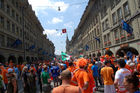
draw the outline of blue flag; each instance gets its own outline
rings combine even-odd
[[[44,55],[47,53],[44,51],[41,53]]]
[[[40,48],[39,47],[38,52],[42,50],[42,48]]]
[[[85,47],[86,52],[87,51],[89,50],[89,46],[87,44]]]
[[[31,50],[35,48],[35,45],[33,45],[29,47],[29,50]]]
[[[96,37],[95,39],[100,43],[100,38]]]
[[[22,41],[18,39],[16,39],[16,41],[10,46],[14,47],[19,45],[22,44]]]
[[[127,58],[128,56],[131,60],[133,57],[133,56],[132,52],[128,51],[126,55],[127,55]]]
[[[133,32],[133,28],[123,20],[122,21],[122,26],[123,30],[127,31],[127,33],[132,34]]]
[[[45,51],[42,52],[43,55],[47,55],[49,53]]]

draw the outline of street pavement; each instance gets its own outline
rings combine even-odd
[[[24,93],[23,88],[22,80],[20,78],[18,81],[18,91],[19,89],[18,93]],[[103,92],[104,88],[103,87],[99,87],[97,91],[94,93],[104,93],[104,90]],[[38,83],[38,79],[36,82],[37,90],[37,92],[35,93],[42,93],[40,91],[40,87]],[[51,84],[53,87],[53,82]]]

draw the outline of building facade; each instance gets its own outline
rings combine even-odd
[[[74,56],[79,56],[81,52],[82,53],[85,55],[98,56],[106,54],[106,50],[107,52],[108,50],[113,53],[112,54],[116,55],[120,55],[123,51],[123,53],[127,53],[128,51],[135,52],[132,54],[138,55],[140,52],[140,0],[89,0],[88,6],[87,6],[79,24],[77,28],[74,32],[74,34],[71,41],[69,41],[69,50],[66,52],[72,52]],[[133,34],[131,35],[124,30],[123,31],[121,22],[122,20],[126,21],[133,29]],[[86,49],[86,46],[88,46],[88,49]]]
[[[55,48],[53,43],[48,39],[47,40],[47,35],[43,35],[43,32],[44,30],[38,19],[35,14],[35,13],[32,9],[31,5],[29,5],[28,0],[0,0],[0,62],[8,62],[9,60],[13,60],[13,62],[20,63],[24,61],[26,61],[31,62],[39,59],[43,60],[44,59],[49,60],[54,54]]]

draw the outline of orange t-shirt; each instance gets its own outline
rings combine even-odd
[[[23,70],[24,66],[25,65],[21,65],[21,72]]]
[[[5,84],[8,84],[7,73],[8,75],[8,70],[7,69],[3,69],[2,72],[3,80]]]
[[[93,89],[95,86],[95,82],[93,76],[92,71],[90,71],[88,70],[89,81],[89,85],[87,90],[90,90],[86,93],[93,93]]]
[[[140,72],[140,62],[137,66],[137,71]]]
[[[130,70],[130,66],[126,64],[125,67],[126,69]]]
[[[112,85],[114,83],[112,79],[112,74],[114,74],[114,72],[112,68],[110,67],[103,67],[101,70],[101,74],[103,78],[104,82],[104,85]]]
[[[76,70],[77,69],[73,66],[71,66],[67,68],[70,72],[72,72]]]
[[[88,74],[85,70],[79,69],[79,70],[75,72],[74,76],[72,77],[72,81],[73,81],[77,82],[79,87],[82,89],[85,83],[85,82],[89,82],[89,78]],[[88,93],[89,90],[87,88],[86,90],[82,90],[82,93]]]
[[[53,89],[52,93],[79,93],[80,89],[80,88],[75,86],[69,85],[62,85]]]

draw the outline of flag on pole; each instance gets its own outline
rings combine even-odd
[[[10,46],[15,47],[19,45],[22,44],[22,41],[18,39],[16,39],[16,41]]]
[[[31,50],[35,48],[35,45],[31,45],[33,46],[30,46],[28,50]]]
[[[62,33],[67,33],[66,29],[62,29]]]
[[[95,38],[100,44],[100,38],[96,37]]]
[[[40,48],[39,47],[38,52],[42,50],[42,48]]]
[[[126,33],[132,34],[133,32],[133,28],[123,20],[122,21],[122,29],[126,31],[128,32]]]
[[[65,61],[70,59],[70,56],[67,54],[63,52],[61,52],[61,55],[62,61]]]
[[[88,51],[89,50],[89,46],[87,45],[85,45],[85,50]]]

